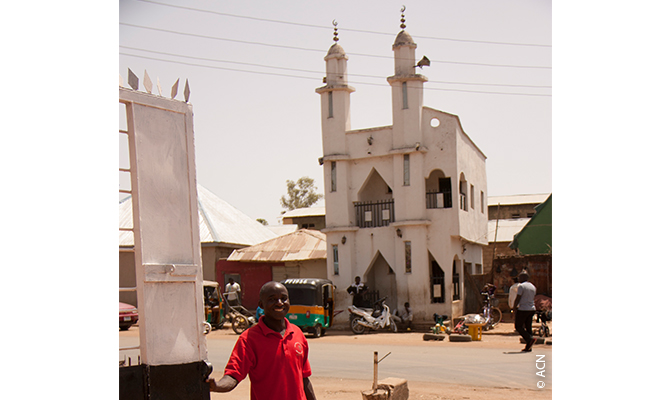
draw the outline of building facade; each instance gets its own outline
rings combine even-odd
[[[491,272],[494,259],[501,257],[509,257],[517,255],[517,251],[509,247],[517,233],[521,231],[524,227],[536,213],[536,207],[546,201],[550,194],[522,194],[520,195],[494,196],[488,197],[488,214],[489,218],[488,227],[488,232],[489,244],[484,249],[484,261],[482,273],[487,274]]]
[[[342,309],[352,303],[346,289],[358,275],[380,297],[387,297],[387,303],[392,310],[409,301],[418,320],[431,321],[433,313],[462,316],[464,305],[464,271],[482,267],[482,248],[487,245],[487,188],[485,155],[465,133],[458,117],[423,105],[423,85],[427,78],[416,72],[415,50],[417,45],[404,29],[397,36],[393,45],[395,73],[386,79],[392,88],[393,125],[351,131],[350,120],[350,95],[355,89],[348,84],[346,53],[336,41],[327,52],[325,85],[315,90],[321,97],[322,133],[326,215],[327,255],[328,276],[336,285],[336,309]]]

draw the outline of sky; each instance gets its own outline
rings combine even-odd
[[[417,61],[425,54],[432,62],[420,72],[428,78],[424,92],[424,105],[459,116],[464,130],[487,157],[488,196],[552,192],[552,2],[544,0],[420,1],[389,2],[385,1],[246,1],[120,0],[119,7],[119,74],[127,88],[129,67],[140,79],[140,91],[145,71],[153,82],[153,94],[159,80],[165,97],[178,78],[180,83],[178,99],[183,100],[184,83],[188,80],[194,115],[197,182],[253,219],[262,218],[276,225],[283,210],[278,200],[286,193],[286,181],[306,176],[314,179],[318,192],[323,193],[323,171],[317,160],[323,155],[321,140],[320,97],[315,92],[325,74],[324,58],[333,41],[333,20],[337,23],[339,43],[348,55],[349,83],[357,89],[351,96],[351,125],[353,130],[392,124],[390,88],[385,78],[394,74],[392,44],[400,29],[401,7],[405,6],[406,31],[415,39]]]

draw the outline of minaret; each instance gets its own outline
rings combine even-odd
[[[425,182],[422,175],[424,159],[422,152],[425,148],[423,143],[422,134],[423,84],[428,79],[424,76],[416,73],[415,50],[417,46],[410,35],[405,30],[404,5],[401,11],[401,30],[398,34],[392,47],[394,53],[395,75],[386,78],[392,88],[392,109],[393,113],[392,144],[394,155],[393,166],[394,170],[393,191],[395,202],[395,215],[396,221],[413,220],[422,220],[426,218],[425,197]]]
[[[405,30],[404,5],[401,16],[401,30],[397,36],[392,47],[394,53],[395,75],[388,77],[387,80],[392,87],[393,129],[393,147],[397,149],[414,146],[421,141],[421,115],[423,104],[423,83],[428,80],[425,76],[416,73],[415,50],[417,46],[410,35]]]
[[[350,95],[355,89],[348,85],[347,62],[348,58],[343,49],[338,43],[337,22],[333,20],[334,30],[334,43],[330,48],[325,58],[326,66],[325,86],[315,89],[321,96],[322,137],[324,157],[331,155],[342,155],[347,153],[345,142],[345,132],[350,130]]]
[[[334,30],[334,43],[330,48],[325,58],[326,68],[325,86],[316,89],[316,93],[321,95],[322,138],[324,177],[324,192],[327,211],[326,223],[327,227],[350,226],[352,219],[350,215],[353,211],[352,201],[349,197],[347,177],[349,176],[349,156],[346,141],[346,133],[350,128],[350,94],[355,89],[348,85],[347,66],[347,57],[342,46],[338,45],[337,22],[333,20]],[[342,253],[342,260],[346,258],[346,253]]]

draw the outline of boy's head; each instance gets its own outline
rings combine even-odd
[[[265,317],[275,320],[283,320],[289,311],[290,305],[288,294],[288,292],[285,286],[278,282],[272,281],[263,285],[260,291],[259,298],[260,296],[259,305],[264,311]]]

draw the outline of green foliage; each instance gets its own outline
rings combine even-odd
[[[263,225],[268,225],[268,224],[267,220],[263,219],[264,218],[259,218],[257,219],[256,220],[256,221]]]
[[[281,197],[280,202],[281,206],[289,211],[301,208],[309,207],[314,204],[324,196],[315,192],[317,189],[314,184],[314,180],[306,176],[300,178],[295,182],[291,180],[286,180],[287,188],[287,195]]]

